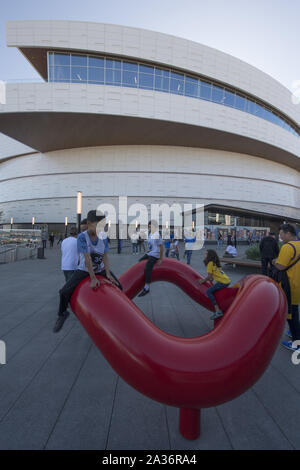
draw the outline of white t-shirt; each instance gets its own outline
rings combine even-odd
[[[193,250],[195,241],[196,241],[196,236],[186,236],[185,239],[185,250],[189,251],[192,250]]]
[[[230,254],[235,257],[236,255],[237,257],[237,252],[236,248],[231,245],[228,245],[226,249],[226,252]]]
[[[78,269],[78,257],[77,244],[77,240],[75,237],[71,236],[65,239],[64,239],[61,245],[62,258],[61,263],[61,269],[66,271],[70,270],[74,270]]]
[[[131,242],[135,244],[138,242],[139,235],[137,234],[139,233],[133,233],[131,236]]]
[[[149,250],[147,254],[150,256],[157,258],[160,258],[160,247],[162,244],[162,240],[160,235],[158,231],[154,233],[152,233],[150,232],[148,239],[148,244]]]
[[[93,269],[95,273],[99,273],[104,270],[105,266],[103,260],[104,254],[109,250],[107,242],[107,238],[103,239],[103,231],[97,236],[97,240],[95,241],[92,240],[87,230],[78,235],[77,240],[77,249],[80,256],[80,260],[78,268],[80,270],[88,272],[88,269],[85,263],[85,254],[89,253],[92,261]]]

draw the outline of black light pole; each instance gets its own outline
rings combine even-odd
[[[121,253],[120,240],[119,225],[120,221],[118,219],[117,230],[117,253],[119,254]]]
[[[236,249],[237,243],[237,219],[235,216],[235,232],[234,245]]]
[[[81,217],[82,211],[82,192],[78,191],[77,194],[77,228],[79,234],[80,232]]]

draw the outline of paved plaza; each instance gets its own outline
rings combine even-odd
[[[53,250],[47,249],[45,253],[46,259],[35,259],[0,265],[0,340],[5,341],[7,350],[7,363],[0,366],[0,449],[93,449],[122,450],[251,449],[300,449],[299,423],[300,419],[300,366],[292,365],[290,352],[279,346],[268,369],[260,380],[243,395],[232,401],[220,406],[202,410],[202,433],[199,439],[187,442],[178,431],[178,409],[155,402],[139,393],[126,384],[112,369],[95,346],[75,316],[71,315],[60,332],[56,334],[52,333],[58,306],[58,291],[64,282],[60,267],[60,249],[56,245]],[[213,326],[209,313],[175,286],[167,283],[154,283],[151,288],[151,294],[141,298],[136,298],[135,302],[158,327],[172,334],[186,337],[199,336],[209,331]],[[110,253],[111,268],[118,276],[139,259],[135,255]],[[203,251],[193,254],[192,266],[204,274]],[[227,272],[234,282],[251,272],[245,270],[228,268]]]

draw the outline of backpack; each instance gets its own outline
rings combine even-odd
[[[288,305],[291,305],[291,295],[289,279],[287,273],[287,271],[297,263],[300,259],[300,254],[297,259],[289,266],[283,270],[279,270],[274,266],[273,265],[270,271],[270,277],[276,282],[281,285],[282,288],[287,298]],[[296,255],[296,251],[294,246],[290,243],[287,243],[294,248]]]

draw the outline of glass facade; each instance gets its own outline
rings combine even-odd
[[[299,137],[299,131],[283,117],[274,110],[251,99],[247,96],[205,80],[172,70],[130,61],[86,55],[48,52],[48,82],[65,82],[120,86],[153,90],[168,93],[182,95],[198,99],[210,101],[237,109],[254,115],[281,127]]]
[[[241,226],[264,227],[268,227],[270,224],[270,219],[264,216],[255,216],[252,214],[240,216],[231,215],[231,214],[220,213],[209,211],[205,211],[204,216],[205,224],[212,225],[221,226],[225,225],[226,226]]]

